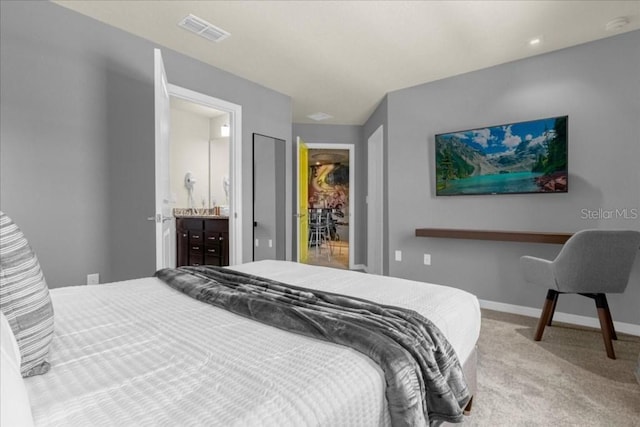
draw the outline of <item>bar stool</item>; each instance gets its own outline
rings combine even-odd
[[[331,225],[330,212],[325,212],[321,209],[311,210],[309,216],[309,237],[308,241],[309,247],[315,246],[316,257],[321,250],[323,244],[327,244],[327,255],[329,262],[331,258],[332,249],[331,245],[330,228]]]

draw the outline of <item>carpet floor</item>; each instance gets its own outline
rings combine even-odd
[[[600,330],[554,322],[552,326],[545,329],[542,341],[536,343],[532,337],[538,320],[534,318],[486,310],[482,310],[482,325],[478,348],[478,392],[474,399],[473,409],[470,416],[465,418],[464,426],[640,426],[640,387],[634,374],[640,353],[640,337],[618,333],[618,339],[614,344],[617,360],[607,359]]]

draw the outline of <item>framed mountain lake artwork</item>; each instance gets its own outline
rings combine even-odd
[[[555,117],[439,134],[435,136],[435,168],[436,196],[492,194],[545,193],[566,193],[568,189],[568,116]]]

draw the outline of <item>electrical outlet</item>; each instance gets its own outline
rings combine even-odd
[[[255,247],[259,247],[259,239],[255,239]]]
[[[271,238],[270,240],[269,238],[268,243],[269,248],[272,248],[273,246],[273,242]]]
[[[395,261],[402,261],[402,252],[400,250],[396,250],[395,253]]]
[[[429,254],[424,254],[424,265],[431,265],[431,255]]]
[[[88,274],[87,277],[87,285],[96,285],[100,283],[99,278],[99,273],[96,273],[92,274]]]

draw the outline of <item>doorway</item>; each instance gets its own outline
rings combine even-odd
[[[253,137],[253,252],[253,261],[270,259],[277,260],[286,260],[287,235],[286,230],[287,215],[286,192],[282,190],[286,188],[286,141],[254,132]]]
[[[309,143],[305,145],[308,150],[305,156],[301,156],[299,167],[306,172],[307,178],[299,178],[305,174],[299,174],[298,186],[306,186],[306,212],[298,212],[299,218],[306,218],[308,232],[300,231],[299,245],[306,247],[306,260],[299,255],[298,261],[310,264],[346,269],[352,269],[354,264],[354,246],[355,214],[354,210],[355,190],[354,144],[333,144]]]
[[[229,265],[242,264],[242,220],[241,216],[242,208],[241,157],[241,106],[178,86],[168,84],[168,90],[171,100],[175,99],[192,104],[196,109],[207,110],[216,110],[224,115],[218,117],[218,121],[225,121],[220,123],[220,136],[224,133],[228,141],[228,175],[220,179],[220,183],[214,183],[214,177],[206,177],[213,184],[221,184],[212,186],[214,191],[209,193],[209,202],[221,205],[225,203],[224,208],[229,218]],[[221,149],[217,146],[211,149],[206,159],[210,159],[214,152]],[[223,191],[217,191],[220,186]]]
[[[242,136],[242,109],[239,105],[168,83],[160,49],[154,49],[154,75],[155,121],[156,136],[155,147],[155,169],[156,205],[154,217],[150,217],[156,224],[156,269],[174,266],[176,262],[175,253],[175,240],[171,241],[169,236],[176,237],[175,221],[169,207],[171,200],[175,199],[170,190],[170,162],[169,137],[171,120],[170,115],[170,99],[175,98],[219,110],[228,114],[229,142],[229,177],[227,187],[229,202],[229,264],[234,265],[242,262]]]

